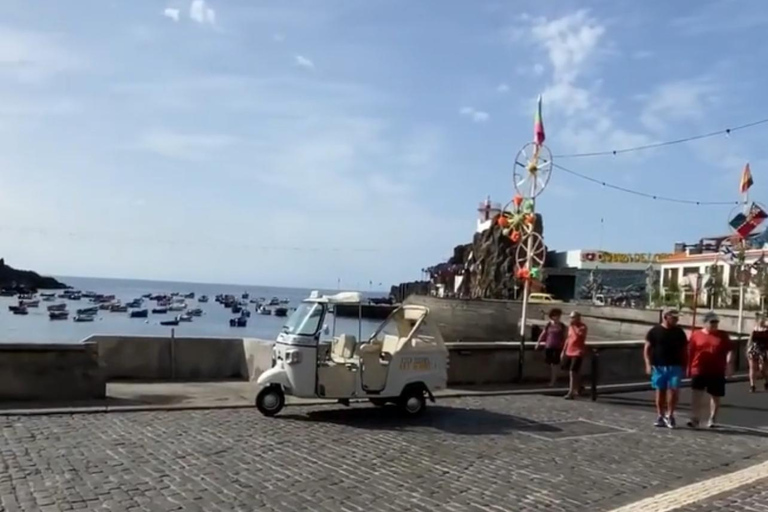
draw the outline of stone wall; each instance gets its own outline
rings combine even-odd
[[[98,347],[94,344],[71,345],[53,344],[0,344],[0,401],[29,400],[80,400],[105,397],[106,392],[106,381],[98,357]]]

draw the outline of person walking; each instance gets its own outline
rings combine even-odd
[[[567,338],[561,354],[563,369],[569,370],[569,392],[563,397],[568,400],[573,400],[581,389],[581,368],[586,351],[587,326],[582,322],[580,313],[573,311],[570,314],[570,323]]]
[[[732,375],[732,358],[734,346],[727,333],[719,329],[719,318],[715,313],[710,311],[704,317],[704,328],[691,333],[689,342],[688,365],[688,373],[691,378],[692,399],[691,416],[688,426],[692,428],[698,428],[706,408],[706,394],[710,395],[710,408],[709,419],[707,423],[707,428],[715,428],[721,400],[725,395],[726,377]]]
[[[546,364],[550,366],[550,387],[554,387],[557,383],[557,379],[561,362],[561,354],[565,343],[566,335],[568,328],[561,320],[562,314],[562,310],[558,308],[552,308],[548,315],[549,321],[539,337],[536,349],[539,350],[544,346]]]
[[[651,328],[646,335],[644,349],[645,368],[646,374],[650,376],[652,386],[655,391],[655,397],[657,416],[654,426],[676,428],[675,412],[679,397],[679,389],[686,365],[688,339],[684,331],[678,324],[679,312],[675,309],[667,309],[663,311],[661,324]]]
[[[764,382],[764,389],[768,392],[768,327],[764,314],[757,313],[755,326],[750,336],[747,345],[747,357],[749,368],[749,374],[750,392],[754,393],[756,389],[755,381],[758,371],[762,377]]]

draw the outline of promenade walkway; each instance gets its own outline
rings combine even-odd
[[[392,407],[376,408],[366,404],[287,407],[277,418],[265,418],[252,408],[24,416],[0,415],[0,509],[6,511],[112,510],[119,511],[394,511],[615,511],[709,510],[717,500],[727,500],[729,511],[761,510],[750,489],[759,495],[767,490],[768,434],[756,428],[703,431],[655,429],[649,425],[654,416],[649,409],[606,400],[570,402],[546,395],[444,398],[419,419],[403,419]],[[660,506],[658,496],[667,496]]]

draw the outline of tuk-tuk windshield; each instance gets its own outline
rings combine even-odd
[[[291,315],[283,327],[282,333],[307,336],[313,336],[320,331],[325,305],[320,303],[302,303]]]

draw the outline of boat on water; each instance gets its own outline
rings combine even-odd
[[[53,296],[48,296],[42,297],[42,301],[49,302],[55,301],[56,298],[54,294]]]
[[[177,317],[180,322],[192,322],[193,320],[193,316],[188,313],[187,313],[180,315]]]
[[[16,290],[4,288],[0,290],[0,296],[5,297],[13,297],[17,295],[17,294]]]
[[[246,327],[247,325],[247,318],[243,316],[240,316],[235,318],[231,318],[229,321],[230,327]]]
[[[93,322],[95,318],[95,315],[83,314],[77,314],[73,319],[74,322]]]
[[[194,299],[195,297],[195,292],[190,292],[182,296],[186,299]]]
[[[148,316],[149,311],[146,309],[143,309],[139,310],[135,310],[130,312],[130,318],[147,318]]]
[[[21,305],[17,305],[15,306],[9,306],[9,309],[13,314],[18,315],[27,315],[28,311],[26,307]]]
[[[179,319],[177,316],[175,319],[169,320],[165,320],[160,322],[160,325],[165,326],[178,326],[179,324]]]
[[[98,312],[99,308],[97,307],[90,307],[88,308],[77,309],[77,312],[76,310],[77,315],[89,316],[95,316]]]
[[[110,307],[109,311],[115,313],[124,313],[128,311],[128,306],[126,305],[118,304],[114,304]]]
[[[98,308],[101,310],[110,310],[112,304],[108,303],[101,303],[103,304],[99,304]]]
[[[244,300],[248,300],[250,296],[251,295],[247,292],[244,292],[241,296],[242,299]]]
[[[87,298],[96,298],[99,294],[95,293],[97,292],[90,291],[86,291],[82,293],[82,297]]]
[[[64,303],[58,303],[60,304],[51,305],[47,307],[47,311],[49,312],[60,311],[65,311],[67,307],[68,306]]]
[[[241,311],[241,316],[243,316],[247,318],[250,318],[251,316],[251,311],[245,308],[244,307]]]
[[[126,307],[132,309],[136,309],[141,308],[143,304],[143,300],[139,298],[138,298],[126,303]]]
[[[177,312],[184,311],[187,307],[186,303],[173,303],[175,304],[171,304],[168,308],[169,311]]]
[[[288,304],[290,303],[290,299],[284,298],[280,300],[280,304]]]
[[[149,299],[153,296],[152,295],[151,293],[147,293],[142,295],[142,298]]]
[[[41,292],[40,295],[41,298],[55,298],[55,292]]]
[[[271,306],[278,306],[280,303],[280,299],[276,297],[272,297],[269,302],[268,305]]]
[[[59,310],[55,311],[50,311],[49,314],[49,319],[52,320],[64,320],[68,319],[69,315],[69,311],[65,310]]]
[[[39,307],[39,300],[21,300],[19,301],[20,305],[25,306],[29,308],[35,308]]]
[[[262,306],[260,306],[257,311],[258,314],[267,316],[272,315],[272,310],[266,307]]]
[[[242,311],[242,307],[238,304],[233,304],[231,307],[231,311],[236,314],[241,312]]]
[[[153,308],[151,312],[153,313],[151,314],[167,314],[168,312],[168,308],[166,307],[160,307],[158,308]]]
[[[198,298],[198,302],[205,303],[206,303],[209,301],[209,297],[207,295],[203,295]]]
[[[203,315],[203,310],[199,308],[195,308],[187,311],[187,314],[194,317],[199,317]]]
[[[288,308],[282,307],[275,308],[274,315],[275,316],[279,317],[283,317],[287,316],[288,310]]]

